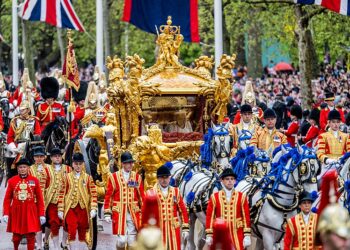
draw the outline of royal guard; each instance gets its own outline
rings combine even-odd
[[[57,116],[65,117],[64,107],[58,102],[56,100],[58,96],[59,88],[59,84],[57,80],[53,77],[45,77],[40,80],[41,90],[41,96],[46,101],[38,105],[38,109],[36,115],[41,125],[41,131],[43,131],[48,124],[54,121]]]
[[[92,75],[92,80],[97,84],[98,84],[100,79],[100,73],[101,75],[100,70],[100,69],[98,65],[95,65],[94,70],[93,77]]]
[[[277,147],[283,144],[286,144],[287,142],[286,136],[280,132],[276,130],[275,126],[276,122],[276,114],[273,110],[268,108],[264,112],[264,117],[265,127],[256,131],[255,132],[253,136],[251,141],[251,145],[255,146],[260,149],[267,151],[271,156],[273,151],[276,147]]]
[[[251,245],[251,230],[249,206],[248,200],[245,194],[234,190],[234,186],[236,182],[236,176],[232,169],[228,168],[223,171],[220,177],[223,190],[213,194],[210,199],[208,205],[206,217],[206,233],[207,235],[206,242],[210,247],[213,243],[214,223],[216,218],[220,218],[226,221],[229,226],[229,230],[233,241],[234,249],[239,250],[243,250]]]
[[[91,176],[84,171],[84,159],[82,153],[75,153],[72,158],[72,163],[73,171],[67,174],[63,182],[63,186],[60,193],[58,201],[58,217],[62,220],[64,219],[65,228],[68,233],[68,238],[70,249],[75,250],[85,249],[87,246],[87,241],[92,239],[87,239],[86,236],[89,231],[90,226],[89,224],[90,220],[96,216],[97,212],[97,194],[96,187]],[[78,241],[76,241],[76,236],[78,230]]]
[[[296,145],[298,132],[300,127],[300,122],[302,118],[302,108],[298,105],[293,105],[290,110],[291,120],[292,120],[287,130],[285,130],[281,129],[281,132],[285,134],[287,137],[287,142],[291,145],[289,146],[295,147]]]
[[[74,137],[78,134],[79,130],[79,125],[85,114],[85,100],[87,92],[87,88],[88,86],[86,82],[80,82],[80,86],[79,91],[75,91],[75,89],[72,89],[73,98],[76,103],[75,108],[75,112],[74,110],[70,123],[71,121],[71,131],[72,137]]]
[[[189,234],[189,221],[187,211],[182,197],[178,188],[170,186],[171,174],[169,168],[163,165],[157,169],[157,175],[158,183],[151,189],[147,191],[147,195],[152,195],[154,192],[157,196],[159,208],[159,222],[160,228],[162,232],[162,239],[165,249],[172,250],[181,250],[181,237],[185,242],[188,238]],[[180,236],[180,230],[183,233]]]
[[[141,225],[141,214],[142,202],[144,195],[143,185],[141,176],[132,170],[134,164],[134,160],[129,152],[124,152],[121,156],[121,161],[122,169],[119,171],[112,174],[109,178],[105,198],[104,209],[105,219],[108,223],[113,222],[113,233],[117,238],[116,248],[119,250],[128,249],[133,245],[136,240],[136,237]]]
[[[246,104],[251,106],[252,108],[253,118],[253,122],[257,125],[263,123],[263,110],[259,107],[256,104],[256,99],[254,89],[251,81],[247,81],[245,85],[245,86],[242,98],[242,105]],[[235,116],[233,123],[234,124],[239,124],[241,120],[241,111],[238,111]]]
[[[327,105],[327,107],[321,110],[320,113],[320,121],[319,119],[320,127],[320,133],[326,132],[328,127],[327,128],[328,122],[328,115],[330,111],[335,109],[339,111],[341,118],[341,122],[345,123],[345,120],[344,113],[343,109],[339,107],[337,108],[335,107],[334,100],[335,100],[334,93],[330,92],[326,92],[325,95],[325,101]]]
[[[306,137],[301,138],[303,143],[310,148],[315,148],[317,143],[317,139],[319,134],[319,129],[318,124],[320,112],[318,109],[315,109],[311,110],[308,120],[311,126],[309,128],[305,136]]]
[[[46,213],[49,229],[51,233],[51,237],[53,241],[54,248],[59,250],[59,230],[62,224],[62,220],[58,216],[58,205],[59,197],[61,190],[63,186],[63,182],[66,178],[67,174],[71,172],[71,168],[69,166],[62,164],[62,151],[58,148],[53,148],[50,152],[50,158],[52,163],[45,168],[47,177],[45,190],[46,188],[45,197],[44,195]],[[68,236],[67,232],[63,229],[62,248],[67,250],[67,240]],[[48,236],[50,234],[45,234],[45,239],[44,241],[47,247],[49,241]]]
[[[3,205],[3,222],[8,223],[7,232],[12,232],[13,234],[12,240],[14,245],[14,249],[18,250],[20,242],[24,236],[27,240],[27,250],[34,250],[35,246],[35,236],[37,232],[41,231],[41,225],[46,222],[45,215],[44,201],[39,181],[36,177],[29,175],[29,168],[30,164],[28,160],[24,159],[20,159],[16,164],[18,174],[8,180],[6,192]]]
[[[10,99],[11,95],[11,93],[6,89],[6,85],[2,74],[0,71],[0,98],[5,98]]]
[[[30,114],[30,107],[29,102],[25,100],[21,102],[20,109],[20,115],[16,116],[11,120],[9,129],[7,137],[7,141],[9,154],[9,158],[15,158],[19,156],[24,150],[26,142],[31,141],[31,135],[40,135],[41,133],[40,125],[38,119]]]
[[[240,138],[242,134],[247,134],[247,136],[250,135],[250,137],[254,134],[255,130],[259,129],[259,127],[254,123],[252,119],[253,115],[252,107],[251,106],[247,104],[243,104],[240,109],[240,114],[241,120],[238,124],[234,124],[234,125],[230,124],[229,131],[231,136],[233,140],[233,146],[231,151],[231,155],[234,156],[239,148],[239,144],[242,139],[247,142],[247,146],[249,146],[249,142],[251,138]]]
[[[45,195],[45,189],[47,177],[45,169],[49,166],[44,162],[46,158],[45,146],[35,146],[37,147],[33,147],[32,151],[34,160],[34,164],[30,167],[29,172],[30,175],[36,177],[39,181],[41,189],[44,197]],[[36,234],[36,245],[38,249],[42,249],[42,245],[43,241],[42,236],[42,231],[41,231]]]
[[[341,115],[338,110],[331,110],[328,114],[328,120],[329,130],[326,132],[321,134],[318,139],[318,143],[317,156],[319,160],[323,163],[328,165],[339,160],[344,154],[350,150],[350,144],[349,135],[342,132],[340,130]]]
[[[313,203],[315,199],[312,194],[305,191],[300,195],[299,205],[300,213],[293,217],[287,220],[286,231],[284,238],[284,249],[287,250],[299,249],[302,250],[312,250],[319,249],[316,245],[315,239],[318,216],[315,213],[311,212],[312,203]]]

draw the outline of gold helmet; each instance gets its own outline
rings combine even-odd
[[[100,90],[105,90],[106,86],[106,77],[104,72],[102,72],[100,76],[99,87]]]
[[[256,106],[256,99],[254,89],[251,81],[246,81],[246,82],[242,98],[242,104],[248,104],[252,106],[252,107]]]
[[[317,230],[320,234],[322,239],[324,237],[329,233],[333,233],[343,238],[350,239],[350,217],[348,211],[342,206],[337,202],[337,187],[337,183],[338,175],[336,170],[330,170],[323,176],[321,190],[322,194],[318,212],[320,215]]]
[[[24,100],[23,99],[19,107],[20,110],[26,109],[30,109],[31,107],[31,106],[29,102],[30,101]]]
[[[29,76],[29,72],[28,68],[24,68],[23,74],[21,78],[22,87],[25,89],[27,88],[27,85],[30,80]]]
[[[94,81],[90,81],[88,87],[86,96],[85,101],[85,108],[87,108],[91,105],[95,106],[97,104],[98,106],[98,92],[97,87]]]
[[[0,73],[0,88],[3,89],[5,88],[5,84],[3,76],[1,72]]]

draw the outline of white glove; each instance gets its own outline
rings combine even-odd
[[[245,248],[250,246],[251,244],[251,237],[247,235],[247,236],[244,237],[243,242],[243,247]]]
[[[185,231],[187,232],[182,232],[182,237],[183,241],[187,241],[189,237],[189,232]]]
[[[41,225],[45,224],[46,220],[45,216],[40,216],[40,221]]]
[[[334,159],[329,159],[331,158],[327,159],[325,163],[328,165],[335,162],[337,161]]]
[[[205,243],[209,246],[211,246],[213,243],[213,238],[211,236],[207,236],[205,241],[207,242]]]
[[[91,218],[95,218],[97,213],[96,214],[96,210],[91,210],[90,212],[90,216]]]
[[[104,219],[107,223],[111,223],[112,222],[111,217],[110,215],[106,215],[105,214]]]
[[[64,215],[62,211],[59,211],[58,214],[59,219],[63,220],[63,217]]]
[[[8,215],[4,215],[3,218],[4,223],[6,223],[7,225],[8,221],[9,216]]]

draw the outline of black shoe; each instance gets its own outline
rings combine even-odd
[[[63,246],[62,242],[61,244],[61,248],[64,250],[68,250],[68,247],[67,246]]]
[[[46,250],[49,250],[49,242],[45,242],[44,244],[44,248],[42,249]]]

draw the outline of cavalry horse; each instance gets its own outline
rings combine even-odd
[[[237,185],[236,190],[246,193],[251,207],[252,229],[253,235],[257,237],[256,249],[265,249],[270,250],[274,249],[274,245],[280,242],[284,234],[284,225],[287,219],[296,214],[296,210],[299,202],[299,194],[304,190],[309,192],[317,190],[317,181],[316,177],[319,171],[319,167],[315,151],[309,148],[297,146],[299,147],[290,150],[286,153],[282,155],[278,161],[271,165],[271,171],[265,177],[258,179],[243,180]]]
[[[0,107],[2,111],[2,117],[4,124],[3,132],[6,133],[7,133],[9,128],[11,119],[10,116],[10,108],[9,99],[5,97],[2,97],[0,100]]]

